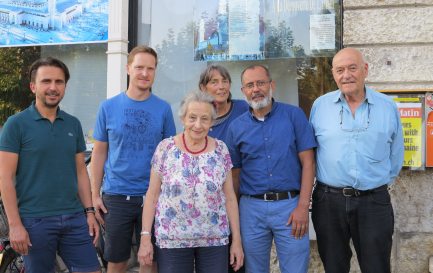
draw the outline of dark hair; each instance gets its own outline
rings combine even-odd
[[[269,69],[267,69],[269,68],[263,65],[253,64],[255,65],[251,65],[244,69],[241,74],[241,82],[243,85],[243,79],[244,73],[248,70],[254,69],[258,67],[260,67],[264,69],[268,78],[271,81],[272,80]]]
[[[140,45],[133,48],[129,54],[127,59],[127,63],[128,65],[132,63],[134,59],[135,55],[139,54],[140,53],[146,53],[152,55],[155,59],[155,66],[157,66],[158,60],[156,51],[152,48],[148,46],[144,45]]]
[[[55,58],[51,57],[45,57],[47,58],[42,58],[37,60],[31,65],[29,69],[30,81],[34,83],[36,78],[37,70],[42,66],[50,66],[59,68],[63,71],[65,79],[65,83],[67,83],[70,78],[70,75],[69,70],[65,64],[61,61]]]
[[[211,80],[214,72],[216,71],[220,73],[223,78],[223,79],[228,80],[231,85],[232,82],[231,77],[227,69],[224,67],[220,65],[210,65],[206,67],[206,68],[201,74],[199,80],[198,86],[201,91],[203,86],[204,88]],[[232,96],[230,91],[227,101],[230,101]]]

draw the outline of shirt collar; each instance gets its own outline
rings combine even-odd
[[[374,98],[372,92],[376,92],[371,89],[372,88],[364,87],[365,93],[366,91],[365,101],[370,104],[374,104]],[[333,98],[333,102],[336,103],[343,101],[345,101],[345,99],[341,91],[339,89],[338,92],[335,93]]]
[[[33,101],[30,107],[30,111],[31,115],[34,120],[38,120],[47,119],[40,114],[35,105],[35,101]],[[60,110],[60,107],[58,107],[57,110],[57,114],[56,119],[59,119],[64,120],[64,112]]]

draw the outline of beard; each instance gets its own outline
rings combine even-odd
[[[62,96],[58,96],[58,99],[55,101],[51,101],[46,98],[47,97],[45,96],[49,94],[42,94],[44,95],[39,95],[37,96],[40,102],[42,102],[43,105],[48,108],[57,108],[60,103],[63,97]]]
[[[250,107],[254,110],[259,110],[264,108],[270,104],[272,100],[272,88],[269,92],[268,96],[265,96],[262,100],[258,101],[255,101],[246,99]]]

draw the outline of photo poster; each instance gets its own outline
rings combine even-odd
[[[424,143],[423,138],[424,132],[423,127],[424,105],[424,96],[417,96],[405,95],[401,94],[393,98],[397,105],[400,115],[402,125],[404,145],[404,162],[403,167],[408,167],[412,169],[424,169]]]
[[[109,0],[94,0],[90,1],[70,0],[41,0],[37,1],[21,0],[0,0],[0,47],[36,46],[43,45],[52,45],[107,42],[108,38],[108,4]]]
[[[273,58],[293,58],[307,56],[332,56],[337,52],[336,37],[336,17],[335,10],[338,4],[332,0],[209,0],[205,1],[195,0],[193,16],[194,24],[194,61],[225,61],[248,60],[261,60]]]

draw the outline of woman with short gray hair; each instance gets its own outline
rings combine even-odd
[[[151,229],[154,222],[158,268],[159,273],[199,273],[221,273],[228,272],[227,263],[227,257],[230,251],[230,261],[235,272],[242,266],[244,257],[240,235],[238,205],[236,196],[233,189],[231,169],[232,165],[229,152],[223,141],[208,136],[209,130],[216,117],[212,96],[201,92],[194,92],[188,94],[182,102],[179,112],[180,118],[184,126],[184,131],[173,137],[163,140],[157,147],[152,159],[152,167],[149,188],[146,195],[143,211],[142,235],[138,257],[141,265],[151,265],[153,260],[153,247],[151,241]],[[230,229],[233,240],[230,250],[228,246]]]

